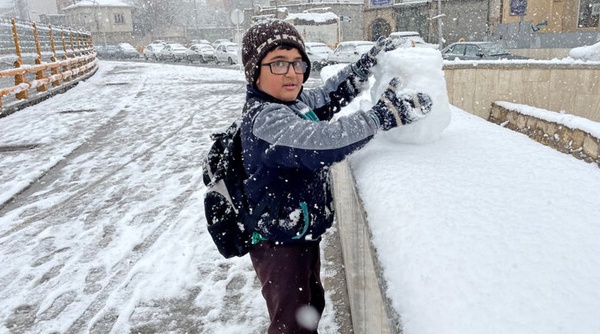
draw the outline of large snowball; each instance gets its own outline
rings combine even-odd
[[[433,106],[431,114],[423,120],[389,131],[389,136],[398,141],[408,143],[425,143],[437,140],[443,131],[450,124],[450,109],[443,69],[441,53],[437,50],[426,48],[400,48],[389,52],[381,52],[378,56],[378,64],[372,70],[375,81],[371,89],[371,100],[376,102],[388,86],[390,80],[394,77],[399,77],[401,82],[399,89],[411,92],[422,92],[431,95]]]

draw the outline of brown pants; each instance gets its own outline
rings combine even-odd
[[[271,323],[268,330],[268,334],[316,334],[318,322],[321,316],[325,306],[324,290],[320,278],[320,253],[319,242],[311,242],[288,245],[274,245],[268,242],[262,242],[250,249],[250,256],[255,270],[262,285],[262,294],[266,301]],[[305,312],[307,308],[312,316],[308,316]],[[302,324],[297,321],[299,314]],[[308,323],[308,328],[302,325]]]

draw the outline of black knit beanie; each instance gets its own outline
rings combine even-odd
[[[260,63],[267,53],[279,46],[286,45],[297,48],[300,53],[302,58],[308,65],[306,72],[305,71],[303,83],[309,78],[310,72],[310,61],[305,51],[304,43],[301,36],[293,25],[281,20],[269,19],[254,24],[245,32],[242,42],[242,62],[244,66],[246,79],[250,85],[254,85],[260,73]]]

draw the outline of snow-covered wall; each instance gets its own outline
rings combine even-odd
[[[600,167],[600,125],[596,122],[572,115],[560,113],[553,113],[546,110],[505,102],[499,101],[492,104],[489,121],[522,133],[539,142],[566,154],[570,154],[579,159],[596,164]]]

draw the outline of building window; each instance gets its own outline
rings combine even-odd
[[[598,3],[598,0],[579,0],[578,27],[581,28],[590,28],[599,26],[600,8],[600,3]]]
[[[526,15],[527,9],[527,0],[510,0],[510,15],[513,16],[522,16]]]
[[[125,18],[123,14],[114,14],[114,23],[117,24],[124,24],[125,22]]]

